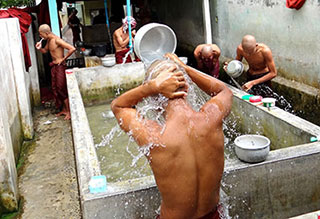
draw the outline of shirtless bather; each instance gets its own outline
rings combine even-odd
[[[139,86],[126,92],[114,100],[110,106],[123,131],[131,133],[138,145],[143,146],[153,144],[147,156],[162,198],[160,219],[183,219],[210,218],[219,217],[218,208],[220,184],[224,168],[224,137],[222,127],[222,120],[229,114],[232,103],[232,93],[223,82],[202,73],[182,63],[176,55],[172,54],[165,55],[176,62],[168,60],[153,63],[146,72],[156,71],[152,75],[151,79]],[[136,104],[145,97],[161,94],[169,98],[164,114],[165,122],[164,128],[155,121],[137,116]],[[178,69],[184,69],[191,79],[195,83],[212,98],[205,103],[198,112],[193,110],[186,100],[188,86],[182,71]],[[158,67],[165,63],[166,68]]]
[[[134,30],[136,26],[136,22],[134,18],[130,16],[130,23],[128,23],[128,17],[125,17],[122,21],[123,25],[113,32],[113,43],[116,51],[115,53],[116,63],[119,64],[124,63],[122,62],[129,63],[135,61],[140,61],[134,54],[134,59],[133,61],[131,56],[127,54],[130,50],[130,48],[128,48],[130,39],[128,31],[130,25],[132,29],[131,33],[132,35],[132,41],[136,33],[136,31]],[[127,55],[127,57],[125,61],[123,60],[126,56]]]
[[[66,66],[65,60],[75,51],[75,48],[51,32],[50,27],[46,24],[44,24],[39,27],[39,36],[43,39],[48,41],[43,49],[40,41],[36,43],[36,47],[40,52],[45,53],[50,52],[53,61],[49,64],[51,67],[52,87],[52,91],[54,96],[57,109],[63,109],[55,116],[65,115],[65,120],[70,120],[70,113],[68,97],[67,89],[66,78],[65,74]],[[64,49],[67,49],[68,51],[66,55],[64,55]]]
[[[202,45],[198,45],[194,51],[194,56],[197,62],[197,67],[199,70],[204,72],[216,78],[220,77],[219,76],[219,69],[220,71],[219,60],[220,54],[221,52],[218,46],[214,44],[200,44]]]
[[[263,90],[263,86],[255,86],[260,84],[262,85],[266,85],[271,88],[271,79],[277,76],[277,72],[270,48],[266,45],[261,43],[257,43],[255,37],[251,35],[245,35],[242,40],[241,44],[237,48],[237,54],[236,59],[240,61],[245,58],[248,63],[249,67],[247,74],[247,82],[243,85],[243,89],[247,91],[252,89],[254,94],[258,95],[267,96],[259,93],[262,88]]]

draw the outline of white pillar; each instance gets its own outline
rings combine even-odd
[[[17,92],[18,102],[20,113],[21,122],[24,139],[32,139],[34,134],[32,113],[31,110],[31,105],[30,101],[29,90],[26,83],[27,81],[25,76],[26,72],[25,67],[22,45],[19,22],[17,18],[11,18],[7,19],[6,26],[7,24],[8,43],[9,49],[10,47],[10,52],[11,58],[13,65],[13,69],[15,81],[15,84]]]
[[[206,44],[212,44],[212,37],[211,22],[210,9],[210,5],[209,0],[203,0],[203,13],[204,27],[204,35]]]
[[[36,50],[34,42],[34,38],[32,26],[31,24],[28,32],[26,35],[28,43],[29,51],[31,59],[31,62],[32,64],[28,71],[30,76],[31,83],[31,87],[32,93],[33,103],[35,106],[39,106],[41,105],[40,90],[39,82],[38,69],[36,53]]]

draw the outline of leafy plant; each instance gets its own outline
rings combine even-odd
[[[36,2],[33,0],[0,0],[0,8],[4,9],[7,8],[15,7],[26,6],[31,6]]]

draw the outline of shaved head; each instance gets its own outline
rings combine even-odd
[[[216,45],[212,44],[207,44],[203,46],[200,51],[200,56],[201,54],[202,59],[209,59],[208,61],[216,58],[220,56],[220,50]]]
[[[201,54],[206,57],[210,56],[213,52],[213,48],[209,45],[205,45],[207,46],[203,46],[203,48],[201,50]]]
[[[251,35],[245,35],[242,40],[241,44],[244,51],[247,52],[251,53],[255,48],[257,44],[256,41],[255,37]]]
[[[39,32],[46,33],[51,33],[51,29],[49,25],[45,24],[41,24],[43,25],[40,25],[39,30]]]
[[[153,62],[148,68],[145,75],[145,82],[149,81],[150,80],[155,79],[160,73],[166,69],[170,68],[172,66],[176,66],[177,68],[176,73],[179,69],[179,66],[174,62],[170,60],[157,60]]]

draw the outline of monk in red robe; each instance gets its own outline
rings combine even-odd
[[[47,40],[46,44],[43,49],[40,41],[36,43],[36,47],[40,52],[45,53],[49,51],[52,57],[52,62],[50,63],[51,69],[52,85],[51,85],[55,100],[57,109],[63,109],[56,116],[65,115],[65,120],[70,120],[70,111],[68,97],[67,89],[66,78],[65,74],[66,64],[65,60],[76,50],[73,46],[67,43],[59,37],[52,33],[50,27],[46,24],[44,24],[39,27],[39,34],[41,38]],[[65,48],[68,52],[64,56],[64,50]]]

